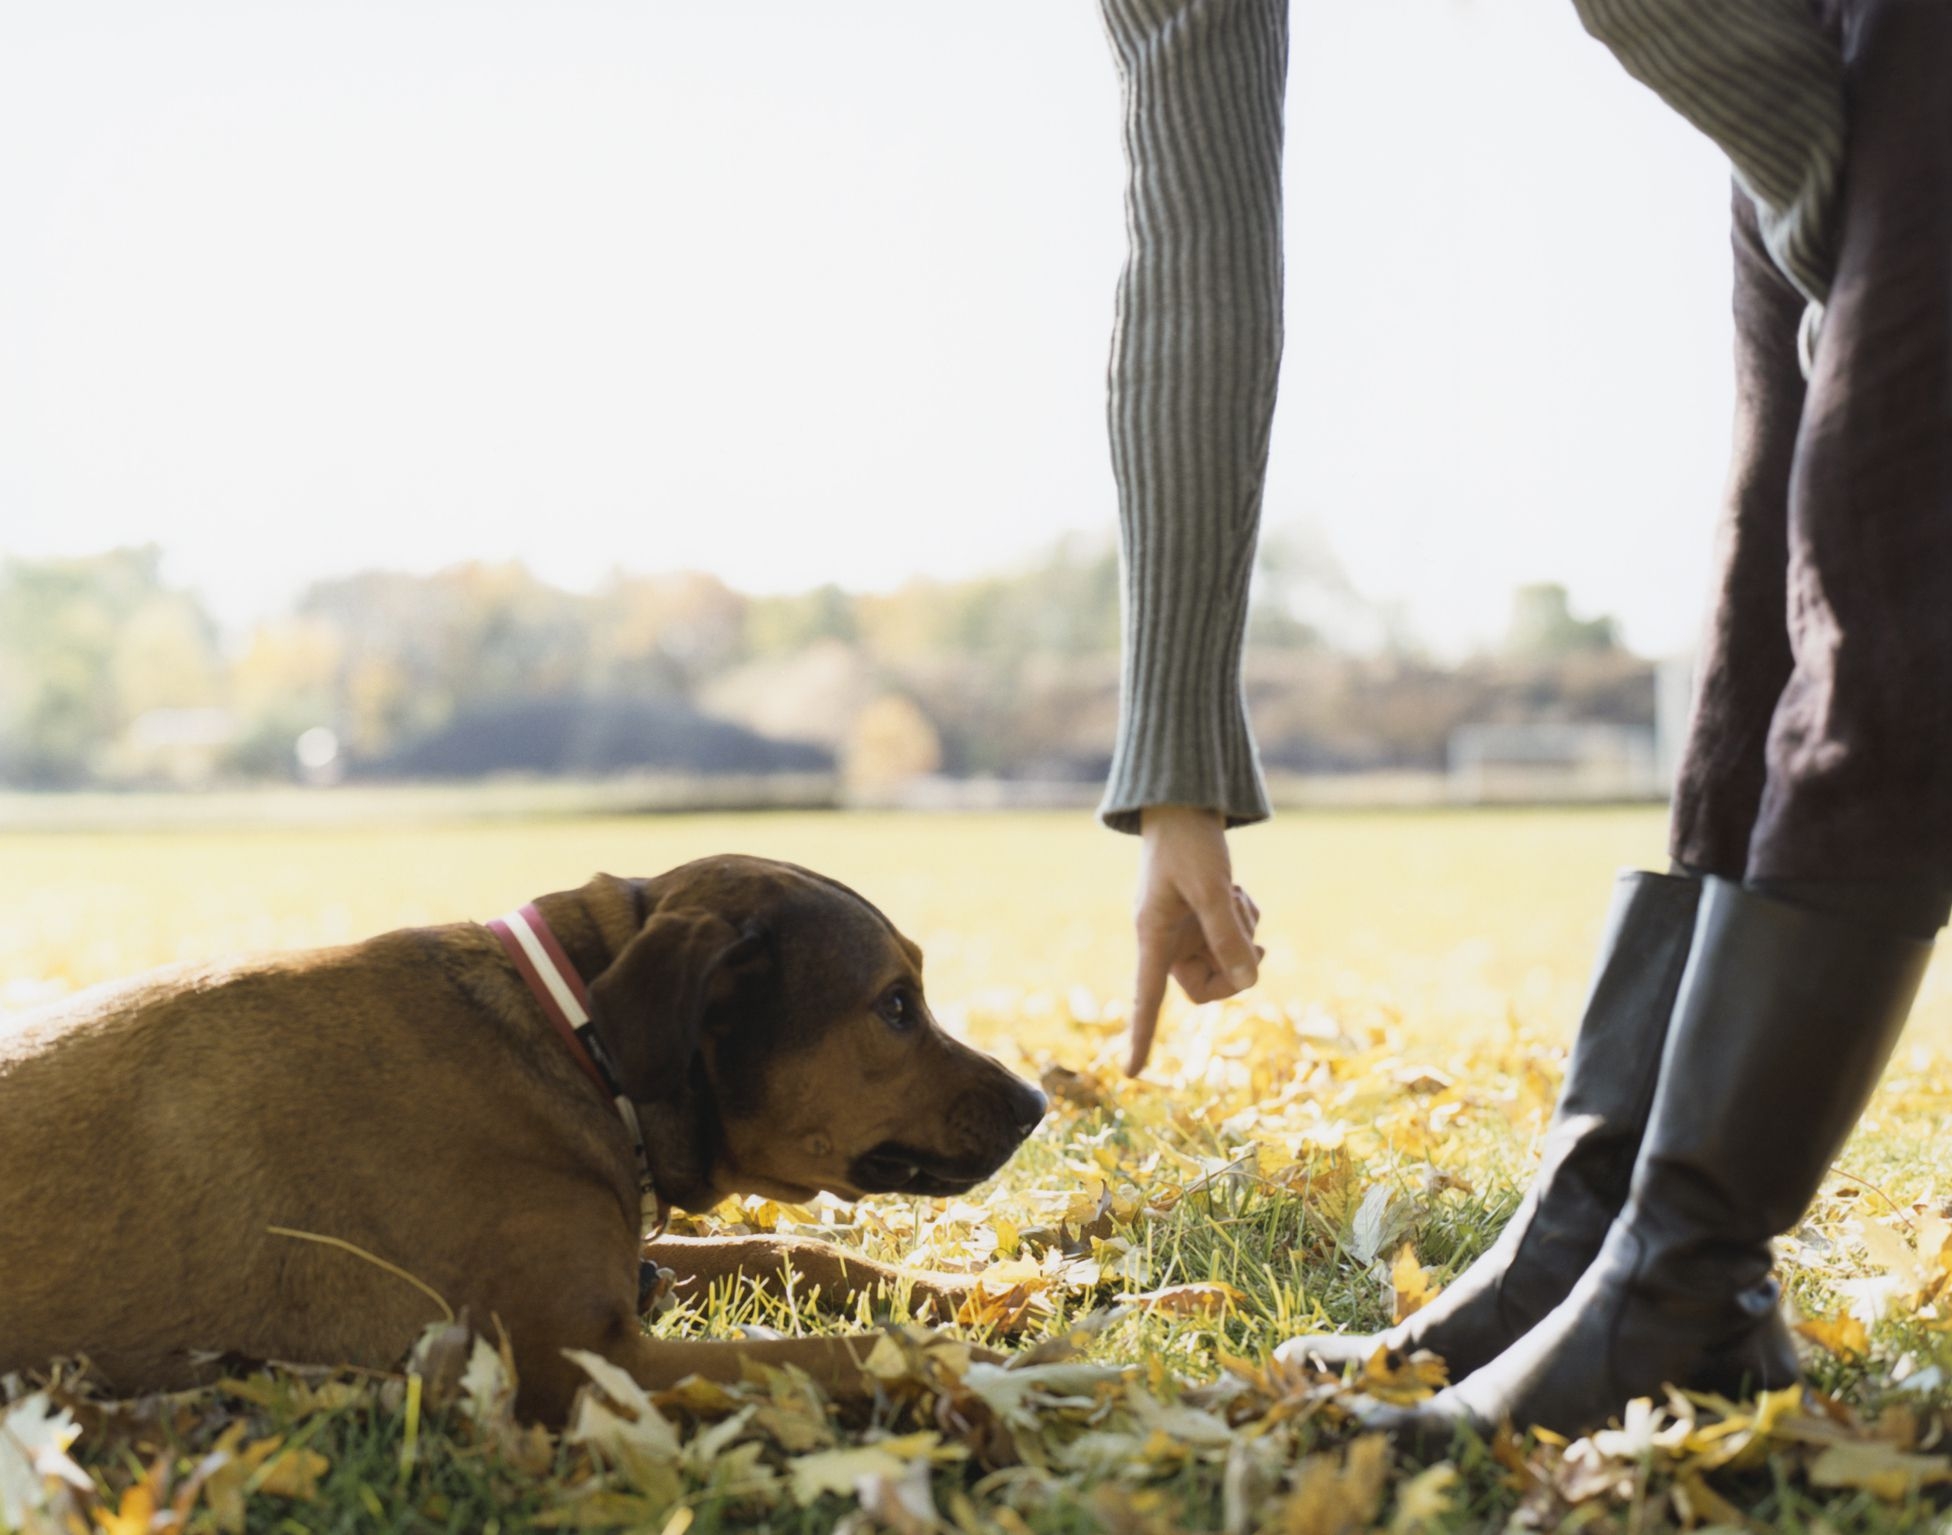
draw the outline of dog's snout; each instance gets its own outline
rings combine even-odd
[[[1027,1137],[1041,1122],[1049,1107],[1049,1100],[1046,1094],[1038,1088],[1030,1084],[1019,1081],[1014,1084],[1016,1090],[1012,1093],[1012,1109],[1016,1127],[1020,1135]]]

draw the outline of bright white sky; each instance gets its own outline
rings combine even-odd
[[[520,556],[551,579],[586,585],[612,569],[707,568],[748,589],[789,589],[831,579],[862,588],[1006,565],[1068,530],[1109,530],[1115,511],[1103,426],[1103,369],[1123,238],[1117,83],[1092,0],[737,0],[460,0],[0,1],[0,551],[45,555],[153,539],[232,622],[277,608],[308,578],[358,567]],[[1579,31],[1568,0],[1295,0],[1288,139],[1288,343],[1267,500],[1269,525],[1313,518],[1368,596],[1405,602],[1416,630],[1448,649],[1497,634],[1516,582],[1563,579],[1581,611],[1613,610],[1643,649],[1684,646],[1695,628],[1729,428],[1725,164]]]

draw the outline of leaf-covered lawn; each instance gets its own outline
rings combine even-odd
[[[1357,1395],[1410,1401],[1434,1384],[1427,1365],[1380,1362],[1350,1381],[1269,1366],[1269,1350],[1294,1330],[1378,1325],[1427,1298],[1489,1243],[1516,1202],[1553,1095],[1611,867],[1658,853],[1657,816],[1612,813],[1290,819],[1240,839],[1242,874],[1270,915],[1268,982],[1256,998],[1179,1016],[1150,1079],[1130,1084],[1115,1073],[1129,845],[1069,822],[795,818],[539,825],[381,837],[11,838],[0,842],[0,983],[18,1000],[214,948],[328,941],[432,916],[482,915],[602,867],[642,873],[719,846],[796,856],[855,882],[925,944],[937,1007],[1054,1093],[1043,1131],[978,1199],[781,1207],[757,1200],[721,1207],[690,1230],[776,1229],[855,1244],[876,1256],[984,1276],[965,1326],[936,1334],[906,1327],[901,1296],[857,1317],[729,1289],[679,1295],[654,1327],[681,1336],[881,1328],[870,1366],[883,1387],[873,1406],[838,1409],[782,1375],[647,1398],[600,1369],[569,1432],[553,1437],[511,1420],[506,1366],[492,1347],[438,1331],[390,1377],[256,1370],[194,1395],[129,1403],[100,1401],[73,1375],[16,1384],[0,1432],[0,1522],[54,1530],[515,1530],[532,1528],[1055,1531],[1776,1528],[1849,1531],[1928,1527],[1952,1463],[1940,1426],[1952,1396],[1951,1295],[1941,989],[1804,1227],[1781,1244],[1784,1274],[1809,1342],[1811,1388],[1745,1404],[1676,1398],[1633,1410],[1621,1428],[1568,1446],[1541,1439],[1462,1443],[1432,1466],[1401,1460],[1345,1411]],[[989,1341],[1014,1356],[1007,1369],[971,1362],[965,1344]],[[119,930],[87,920],[90,906],[145,918]]]

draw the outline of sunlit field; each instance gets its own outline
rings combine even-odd
[[[925,817],[776,814],[394,828],[0,836],[0,985],[13,1005],[173,961],[341,942],[406,924],[483,919],[538,893],[578,885],[594,871],[650,875],[702,854],[737,850],[798,861],[855,885],[925,947],[930,997],[939,1009],[1063,1005],[1115,1006],[1129,978],[1128,912],[1136,844],[1076,815]],[[1347,1005],[1394,1012],[1421,1037],[1441,1038],[1463,1024],[1518,1016],[1548,1029],[1576,1004],[1614,870],[1660,859],[1663,832],[1655,812],[1290,816],[1236,835],[1238,875],[1266,911],[1264,1001],[1283,1006]],[[1053,1029],[1035,1043],[1061,1053],[1087,1048],[1087,1040]]]
[[[1051,1119],[993,1185],[966,1200],[723,1206],[680,1227],[819,1233],[889,1259],[983,1275],[983,1291],[957,1329],[886,1333],[874,1409],[840,1411],[788,1377],[611,1405],[560,1437],[522,1431],[508,1417],[506,1383],[484,1355],[461,1390],[426,1356],[391,1380],[258,1373],[173,1402],[106,1407],[72,1375],[0,1414],[0,1528],[477,1530],[566,1525],[664,1532],[733,1528],[1161,1532],[1667,1528],[1913,1529],[1932,1522],[1952,1361],[1942,1055],[1952,1010],[1941,966],[1883,1092],[1805,1226],[1782,1244],[1786,1282],[1809,1342],[1811,1391],[1748,1404],[1674,1397],[1632,1428],[1569,1447],[1526,1438],[1460,1444],[1433,1467],[1399,1458],[1347,1411],[1361,1395],[1411,1401],[1435,1382],[1426,1367],[1381,1360],[1349,1382],[1269,1366],[1269,1350],[1296,1329],[1373,1327],[1416,1307],[1488,1244],[1515,1202],[1547,1116],[1615,870],[1662,865],[1661,815],[1638,810],[1289,815],[1236,836],[1238,875],[1263,908],[1263,985],[1239,1002],[1169,1016],[1153,1073],[1135,1085],[1118,1075],[1135,845],[1075,815],[937,817],[776,815],[564,820],[406,828],[0,835],[0,1007],[24,1008],[161,963],[349,940],[405,924],[481,919],[598,871],[649,875],[706,852],[747,851],[803,862],[856,886],[925,948],[929,997],[946,1022],[1054,1091]],[[855,1317],[733,1290],[680,1291],[657,1332],[732,1336],[750,1324],[790,1333],[907,1322],[902,1295]],[[1012,1372],[970,1366],[956,1338],[1034,1355]],[[56,1446],[37,1471],[9,1462],[8,1434]],[[87,1485],[47,1480],[65,1444]]]

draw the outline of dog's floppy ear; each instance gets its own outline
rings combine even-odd
[[[698,909],[682,909],[655,913],[621,953],[590,985],[593,1023],[618,1072],[622,1087],[634,1101],[674,1100],[684,1092],[706,1012],[714,1004],[728,1000],[741,982],[768,959],[770,948],[765,933],[754,925],[740,930],[714,912]]]

